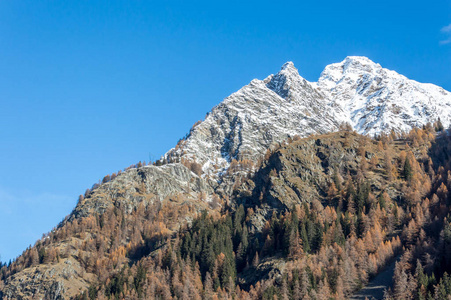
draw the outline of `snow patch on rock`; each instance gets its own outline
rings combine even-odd
[[[436,85],[420,83],[387,69],[365,57],[349,56],[341,62],[328,65],[321,74],[318,82],[309,82],[302,78],[292,62],[285,63],[277,74],[269,76],[263,80],[254,79],[250,83],[228,97],[211,111],[203,122],[194,127],[185,141],[178,147],[172,149],[165,154],[165,158],[171,161],[187,160],[201,163],[203,172],[213,179],[219,181],[233,160],[250,160],[255,162],[264,155],[269,147],[296,135],[303,137],[313,134],[335,131],[341,123],[348,122],[358,133],[373,135],[392,130],[407,131],[416,126],[421,126],[440,117],[445,127],[451,124],[451,93]]]

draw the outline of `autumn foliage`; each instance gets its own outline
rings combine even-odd
[[[1,279],[5,280],[24,269],[33,268],[41,264],[54,265],[73,257],[81,266],[91,286],[74,299],[345,299],[364,286],[388,264],[400,257],[396,265],[393,288],[385,294],[388,299],[444,299],[451,294],[451,279],[448,274],[451,270],[451,219],[450,213],[451,165],[451,139],[445,134],[436,135],[437,123],[400,135],[394,132],[374,138],[362,137],[361,144],[354,153],[353,169],[330,168],[326,186],[315,186],[319,196],[311,201],[302,201],[290,207],[271,207],[267,192],[255,189],[245,193],[241,190],[252,178],[249,174],[236,181],[233,201],[223,201],[221,195],[214,195],[214,205],[202,212],[183,199],[153,203],[127,212],[118,206],[99,214],[78,218],[67,219],[9,264],[1,266]],[[247,173],[265,165],[242,159],[231,163],[230,175],[237,172]],[[191,161],[183,161],[195,174],[202,175],[201,165]],[[337,134],[345,136],[345,143],[351,143],[355,133],[347,129]],[[274,169],[267,173],[267,181],[278,179],[280,174]],[[278,152],[274,149],[266,153],[265,162]],[[114,179],[115,174],[102,179],[104,183]],[[269,266],[278,272],[277,277],[270,273]],[[303,142],[298,137],[286,144]],[[88,191],[79,201],[90,195]]]

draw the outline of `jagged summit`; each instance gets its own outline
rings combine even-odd
[[[296,70],[296,69],[293,62],[291,61],[290,61],[286,62],[286,63],[282,65],[281,70],[292,69]]]
[[[302,98],[301,96],[296,94],[302,93],[301,89],[305,89],[309,90],[313,87],[303,78],[302,78],[292,62],[291,61],[284,64],[279,72],[275,75],[271,75],[264,80],[267,84],[267,87],[278,94],[281,97],[288,100],[294,100]]]
[[[372,135],[392,130],[408,132],[412,127],[434,122],[439,116],[446,127],[451,123],[451,94],[438,86],[416,82],[394,71],[389,70],[363,56],[348,56],[343,61],[326,66],[316,83],[309,82],[302,77],[292,62],[285,63],[277,74],[268,76],[265,80],[254,80],[250,83],[228,97],[211,111],[205,120],[193,128],[188,138],[177,147],[166,153],[165,158],[171,161],[178,161],[182,158],[198,162],[203,166],[203,172],[219,180],[233,159],[239,160],[248,159],[255,161],[259,159],[271,145],[279,143],[290,137],[297,135],[303,137],[316,133],[321,133],[336,130],[342,122],[350,123],[357,132]]]

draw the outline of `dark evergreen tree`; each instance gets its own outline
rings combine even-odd
[[[407,181],[411,181],[412,177],[413,177],[413,173],[411,164],[409,158],[406,158],[404,165],[403,171],[403,175],[404,177]]]

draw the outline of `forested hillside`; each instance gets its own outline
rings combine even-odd
[[[294,137],[267,152],[259,162],[235,161],[233,167],[243,171],[241,176],[233,176],[233,191],[230,197],[217,194],[203,186],[202,179],[192,172],[189,186],[181,186],[162,201],[155,201],[146,180],[154,175],[153,166],[139,165],[118,175],[109,176],[101,185],[83,195],[72,215],[11,263],[1,269],[1,292],[4,299],[27,299],[35,295],[52,299],[277,299],[345,299],[361,288],[397,256],[402,255],[395,271],[394,286],[386,295],[395,299],[426,299],[431,296],[440,299],[451,293],[449,272],[451,264],[448,245],[451,241],[451,227],[449,217],[451,178],[449,158],[451,141],[439,123],[414,129],[407,135],[383,134],[373,139],[356,133],[349,128],[333,133],[305,138]],[[188,176],[189,169],[178,164],[169,164],[165,167],[178,176]],[[134,178],[134,187],[127,187],[130,178]],[[132,206],[127,199],[135,199]]]

